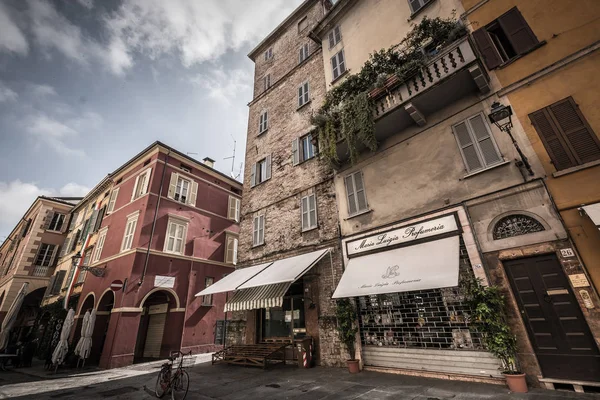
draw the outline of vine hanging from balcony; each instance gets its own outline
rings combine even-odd
[[[317,128],[321,155],[333,166],[338,165],[337,145],[338,139],[345,141],[348,147],[347,151],[351,164],[355,163],[362,147],[374,151],[378,148],[374,132],[374,120],[373,116],[374,102],[369,93],[379,87],[382,91],[391,79],[398,85],[410,79],[425,65],[427,58],[425,47],[434,54],[442,48],[467,34],[467,28],[453,17],[445,19],[439,18],[430,19],[426,17],[419,23],[415,25],[400,43],[387,49],[383,49],[372,54],[358,73],[350,75],[342,82],[328,92],[320,109],[312,116],[311,121]]]

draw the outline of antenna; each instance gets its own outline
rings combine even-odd
[[[235,158],[236,146],[236,141],[232,134],[231,136],[234,144],[233,145],[233,155],[230,157],[223,158],[225,159],[223,160],[232,159],[231,176],[234,177]]]

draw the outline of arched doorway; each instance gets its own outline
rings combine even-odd
[[[135,349],[135,353],[134,362],[139,362],[147,360],[156,359],[168,355],[170,351],[177,350],[180,341],[181,331],[169,323],[172,318],[172,312],[169,310],[178,308],[178,299],[173,292],[165,290],[157,290],[148,294],[142,301],[140,306],[143,310],[139,326]],[[165,329],[166,325],[169,325],[169,330]]]
[[[98,364],[103,351],[107,335],[111,317],[111,312],[114,306],[115,300],[114,292],[108,288],[102,295],[98,301],[97,308],[96,320],[92,337],[92,348],[90,354],[90,363]],[[81,312],[85,312],[86,309],[82,306]]]
[[[42,287],[28,293],[24,298],[16,320],[15,327],[11,334],[15,342],[22,341],[20,342],[30,341],[34,339],[32,335],[35,323],[40,310],[40,305],[47,287]]]

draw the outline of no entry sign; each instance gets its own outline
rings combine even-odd
[[[111,290],[116,292],[117,291],[121,290],[123,287],[123,282],[120,280],[116,280],[111,283],[110,288]]]

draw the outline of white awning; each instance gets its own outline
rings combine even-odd
[[[259,273],[246,282],[241,285],[238,289],[245,289],[267,285],[271,285],[279,283],[294,282],[308,271],[328,253],[331,249],[324,249],[276,261],[270,266]]]
[[[583,206],[583,210],[584,209],[586,213],[594,223],[600,230],[600,202],[595,204]]]
[[[237,289],[241,285],[271,265],[273,263],[269,262],[269,263],[262,264],[250,267],[242,268],[236,270],[202,291],[196,294],[196,297],[218,293],[233,291]]]
[[[339,298],[412,291],[457,286],[459,275],[459,235],[447,238],[428,242],[350,259],[341,279],[332,297]]]
[[[281,307],[283,302],[283,297],[292,283],[288,282],[286,283],[282,283],[239,290],[235,293],[232,299],[225,304],[225,312],[232,311],[250,310],[255,309],[277,307]]]

